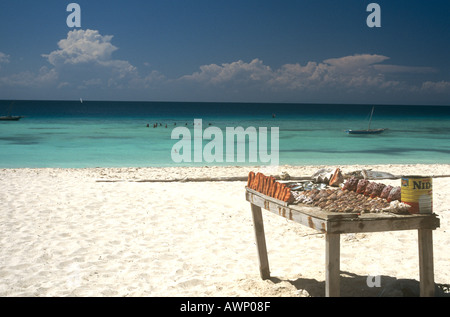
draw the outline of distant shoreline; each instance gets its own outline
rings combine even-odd
[[[95,175],[104,180],[112,179],[119,180],[146,181],[144,180],[183,181],[190,179],[194,180],[202,178],[206,181],[216,180],[238,178],[245,180],[250,171],[263,171],[269,175],[279,175],[284,172],[294,177],[305,177],[310,176],[316,171],[323,168],[334,168],[338,167],[345,172],[350,172],[360,170],[384,171],[385,172],[394,171],[393,175],[397,176],[404,175],[412,175],[425,172],[427,176],[445,177],[450,176],[450,164],[356,164],[342,165],[338,164],[330,165],[323,164],[319,165],[294,165],[264,166],[206,166],[190,167],[186,166],[180,167],[95,167],[73,168],[50,167],[38,168],[0,168],[0,172],[9,173],[18,173],[57,174],[61,172],[67,172],[74,175]]]

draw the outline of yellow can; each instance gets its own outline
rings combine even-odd
[[[433,206],[432,197],[432,177],[416,176],[403,176],[401,179],[401,201],[411,206],[411,208],[409,208],[409,212],[413,214],[422,213],[432,213]]]

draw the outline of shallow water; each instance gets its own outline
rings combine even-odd
[[[17,122],[0,122],[0,168],[33,167],[114,167],[220,165],[265,165],[278,163],[295,165],[417,163],[450,163],[450,107],[418,106],[376,106],[371,128],[389,128],[381,135],[347,135],[345,129],[367,129],[371,105],[327,105],[186,103],[91,102],[45,101],[17,101],[14,107],[14,115],[26,116]],[[172,139],[171,135],[175,128],[191,139],[190,162],[175,162],[172,155],[176,145],[181,139]],[[227,128],[255,128],[256,135],[247,136],[244,143],[237,138],[230,141],[234,146],[234,156],[227,159]],[[271,128],[279,128],[279,155],[276,161],[271,150]],[[263,161],[258,151],[263,149],[260,140],[267,140],[269,160]],[[217,132],[211,140],[203,134],[206,129]],[[245,149],[244,160],[240,161],[236,155],[240,149]],[[205,153],[217,154],[216,160],[209,162]],[[0,109],[5,109],[10,102],[1,100]],[[194,151],[199,151],[200,159],[194,162]],[[201,126],[194,126],[194,119],[201,119]],[[222,147],[222,156],[216,153]],[[256,155],[257,161],[251,161]],[[152,127],[157,122],[157,128]]]

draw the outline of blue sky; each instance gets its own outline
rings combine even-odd
[[[66,7],[71,1],[17,1],[1,1],[0,8],[0,99],[43,99],[72,100],[82,98],[88,100],[195,101],[334,103],[422,104],[450,105],[450,2],[446,0],[408,1],[317,0],[313,1],[231,0],[73,1],[81,6],[81,28],[69,28],[66,23]],[[378,3],[381,9],[381,27],[369,28],[366,23],[368,3]]]

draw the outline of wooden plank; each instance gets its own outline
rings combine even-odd
[[[350,233],[373,232],[393,231],[404,230],[410,230],[422,228],[423,229],[436,229],[439,225],[439,219],[434,215],[410,215],[391,217],[387,217],[383,215],[379,217],[375,216],[378,214],[374,214],[366,217],[361,217],[347,220],[331,221],[327,222],[327,232],[332,233]]]
[[[300,204],[296,205],[289,205],[290,209],[296,210],[302,213],[307,214],[311,216],[332,221],[337,220],[343,219],[358,218],[360,214],[356,213],[351,213],[331,212],[322,210],[320,207],[312,206],[308,206],[303,204]]]
[[[433,297],[435,290],[434,275],[433,252],[432,229],[419,229],[418,232],[419,259],[420,283],[420,296],[425,297]]]
[[[270,279],[270,273],[267,252],[262,214],[260,207],[253,204],[251,204],[252,217],[254,226],[255,236],[258,255],[260,275],[262,279]]]
[[[325,297],[340,297],[340,235],[327,233],[326,236],[326,278]]]
[[[246,191],[246,198],[250,203],[265,209],[271,212],[283,217],[314,229],[323,232],[323,233],[327,231],[326,220],[308,215],[292,209],[286,206],[281,206],[275,202],[265,199],[259,195],[256,195]]]

